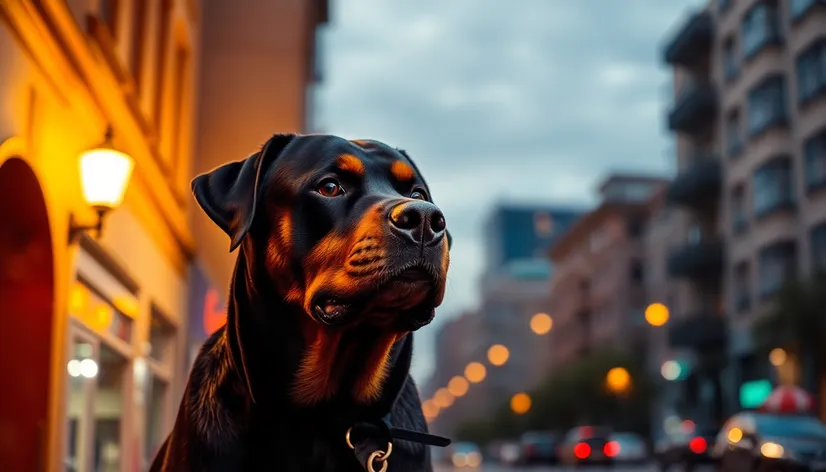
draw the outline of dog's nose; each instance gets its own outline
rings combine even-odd
[[[416,243],[428,245],[438,241],[444,237],[446,226],[444,215],[435,204],[426,201],[416,200],[399,204],[390,211],[389,219],[393,228]]]

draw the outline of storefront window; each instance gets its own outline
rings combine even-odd
[[[174,346],[175,328],[157,309],[153,309],[151,320],[149,338],[150,350],[148,354],[151,359],[161,363],[166,363],[175,357]]]
[[[94,384],[94,379],[97,374],[98,368],[93,343],[81,336],[75,336],[71,341],[67,366],[67,414],[66,451],[64,463],[66,472],[82,472],[90,469],[92,456],[88,438],[92,428],[89,412]]]
[[[147,469],[157,453],[172,425],[170,402],[171,398],[170,387],[177,364],[176,326],[154,305],[151,311],[150,326],[148,340],[148,349],[146,361],[149,373],[144,392],[145,403],[144,450],[144,464]]]
[[[166,407],[169,387],[167,382],[159,376],[153,374],[148,381],[147,390],[146,418],[145,427],[145,455],[147,467],[150,464],[165,438],[166,432],[166,426],[165,421],[167,409]]]

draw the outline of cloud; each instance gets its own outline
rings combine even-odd
[[[667,32],[683,19],[687,7],[700,5],[699,0],[566,0],[468,0],[400,2],[381,0],[343,0],[333,3],[332,24],[322,37],[325,81],[318,96],[320,123],[327,131],[352,138],[368,136],[407,150],[421,167],[432,188],[433,196],[444,211],[455,242],[447,298],[436,322],[419,335],[415,373],[420,380],[432,367],[431,338],[441,321],[476,302],[478,277],[485,258],[480,235],[481,223],[496,201],[505,198],[592,204],[595,184],[611,170],[637,170],[667,173],[673,166],[673,157],[665,155],[667,143],[662,122],[667,71],[660,63],[661,48]]]

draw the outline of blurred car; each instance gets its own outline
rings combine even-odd
[[[560,462],[567,465],[608,465],[612,463],[616,452],[616,444],[609,444],[611,432],[609,428],[590,426],[580,426],[574,428],[567,433],[557,449]]]
[[[753,472],[772,471],[817,472],[826,471],[826,424],[813,416],[803,415],[790,415],[754,412],[742,412],[729,419],[721,430],[713,449],[713,454],[720,458],[720,472]]]
[[[559,435],[552,432],[538,431],[530,431],[523,434],[520,439],[520,452],[519,463],[523,465],[546,464],[557,464],[559,460],[556,450],[559,442]]]
[[[482,463],[482,454],[480,449],[476,444],[469,442],[458,442],[450,445],[445,449],[445,455],[444,459],[455,468],[478,468]]]
[[[648,457],[647,447],[643,438],[635,433],[625,432],[619,432],[609,435],[609,441],[605,447],[610,450],[608,455],[611,455],[616,463],[633,464],[639,464],[647,461]]]
[[[685,420],[679,429],[672,431],[666,432],[664,437],[657,441],[655,445],[655,459],[661,471],[666,471],[675,465],[680,465],[684,471],[694,470],[695,466],[702,464],[711,464],[715,462],[715,458],[709,453],[711,445],[715,442],[719,429],[709,425],[696,425],[692,420]]]

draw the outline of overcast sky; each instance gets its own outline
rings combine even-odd
[[[479,226],[497,200],[593,204],[596,183],[609,172],[621,170],[668,174],[674,166],[662,120],[670,74],[660,62],[662,42],[694,6],[702,5],[702,0],[376,0],[332,0],[331,23],[320,36],[324,79],[318,98],[318,124],[327,132],[351,138],[374,138],[408,151],[427,178],[435,201],[443,210],[454,239],[447,295],[434,323],[418,332],[413,370],[417,380],[422,383],[433,369],[432,336],[442,322],[477,304],[477,283],[484,260]]]

